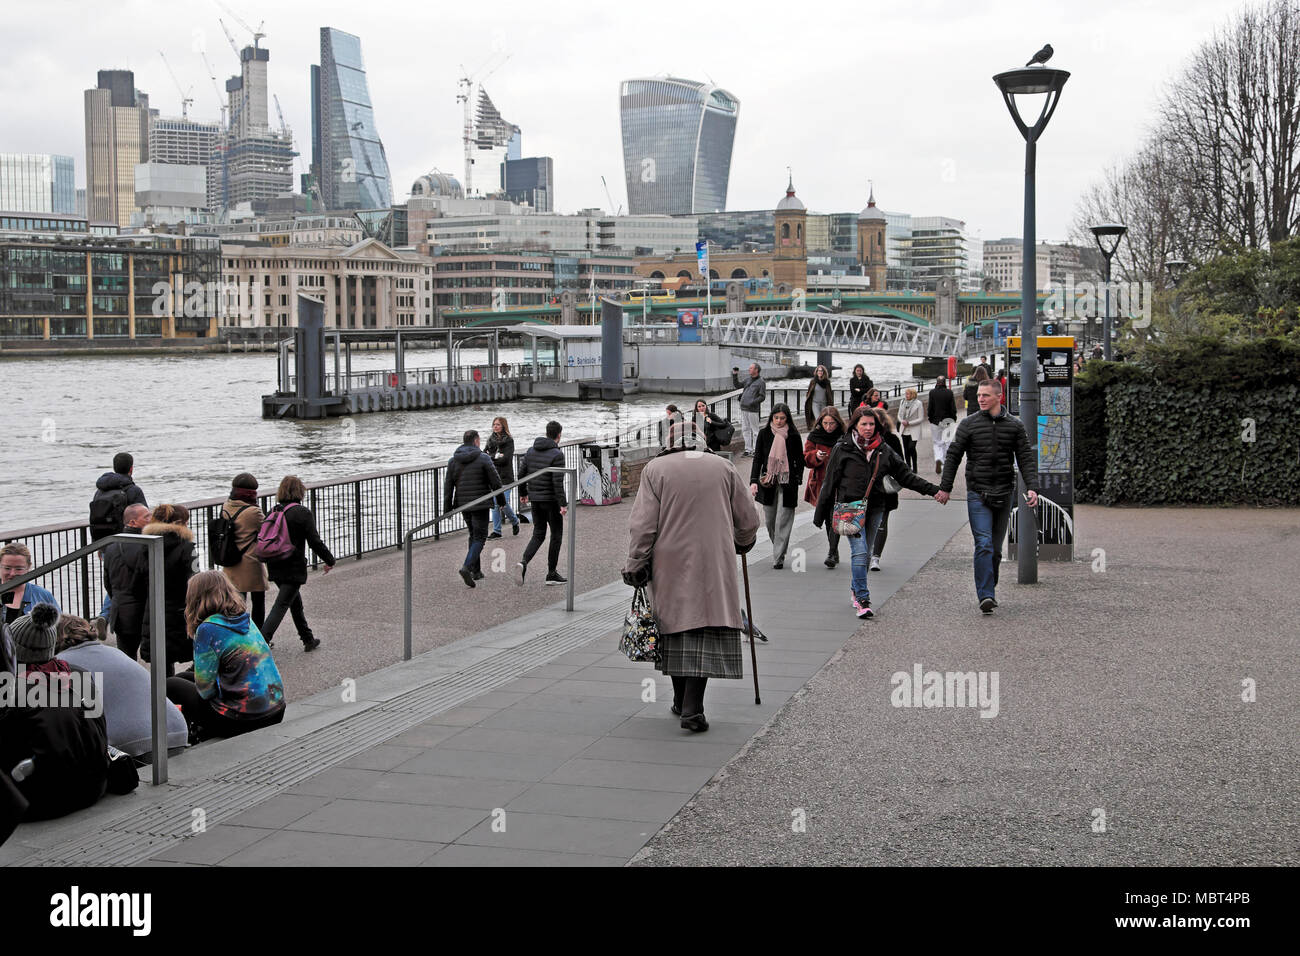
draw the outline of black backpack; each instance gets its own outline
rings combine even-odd
[[[229,516],[224,510],[216,517],[209,519],[208,526],[208,539],[210,563],[222,567],[232,567],[240,564],[247,548],[241,549],[237,546],[235,518],[252,505],[245,504]]]
[[[90,505],[89,524],[92,541],[104,537],[122,532],[125,527],[124,512],[128,502],[125,490],[118,488],[107,492],[97,492]]]

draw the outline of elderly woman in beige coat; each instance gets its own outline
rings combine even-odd
[[[741,613],[735,556],[751,550],[760,523],[746,484],[730,463],[705,450],[705,439],[692,422],[670,427],[666,449],[643,469],[629,522],[630,546],[623,577],[630,586],[646,585],[651,607],[659,623],[660,637],[658,669],[672,678],[674,693],[672,712],[681,717],[681,727],[698,733],[709,729],[702,702],[709,677],[742,678]]]
[[[251,621],[260,629],[265,619],[265,594],[268,588],[265,566],[254,554],[257,536],[265,516],[258,503],[257,491],[258,485],[257,479],[249,473],[241,473],[233,479],[229,498],[223,505],[223,513],[234,521],[236,532],[236,545],[243,554],[240,564],[221,568],[236,589],[251,603]]]

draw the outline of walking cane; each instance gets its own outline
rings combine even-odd
[[[742,554],[742,567],[745,591],[746,609],[748,619],[749,641],[751,649],[751,657],[755,694],[755,705],[761,705],[761,701],[758,680],[754,632],[753,615],[748,573],[747,556]]]

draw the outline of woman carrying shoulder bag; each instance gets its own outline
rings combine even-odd
[[[768,423],[759,430],[751,469],[750,492],[764,508],[767,528],[773,547],[774,569],[782,569],[797,506],[804,468],[803,447],[788,406],[783,403],[773,405]]]
[[[846,437],[836,445],[826,469],[813,521],[816,528],[834,520],[836,531],[849,538],[852,555],[851,572],[852,605],[858,618],[869,619],[874,616],[870,604],[867,572],[876,533],[887,503],[881,480],[885,476],[892,476],[902,486],[947,503],[939,488],[909,470],[900,456],[883,440],[879,410],[860,408],[853,416]]]
[[[818,423],[809,434],[804,447],[804,460],[808,470],[808,479],[803,497],[808,504],[816,505],[828,462],[836,444],[846,436],[847,429],[837,408],[832,405],[825,408]],[[839,563],[838,546],[840,537],[828,523],[826,530],[828,542],[828,555],[824,562],[826,567],[833,568]]]
[[[318,535],[314,515],[301,503],[306,494],[305,484],[296,476],[290,475],[281,480],[277,493],[278,503],[266,520],[271,521],[277,513],[283,513],[292,547],[291,552],[283,558],[266,560],[268,576],[278,589],[275,601],[261,633],[269,646],[286,612],[290,612],[306,652],[320,647],[320,640],[314,636],[305,616],[300,590],[307,581],[306,545],[310,545],[313,552],[325,565],[323,573],[330,573],[335,562],[334,556]]]

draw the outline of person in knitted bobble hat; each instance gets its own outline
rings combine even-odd
[[[59,617],[58,609],[50,603],[41,603],[34,606],[30,612],[14,620],[9,627],[13,642],[15,664],[26,665],[28,670],[40,669],[34,665],[44,664],[53,660],[57,634],[56,627]]]

